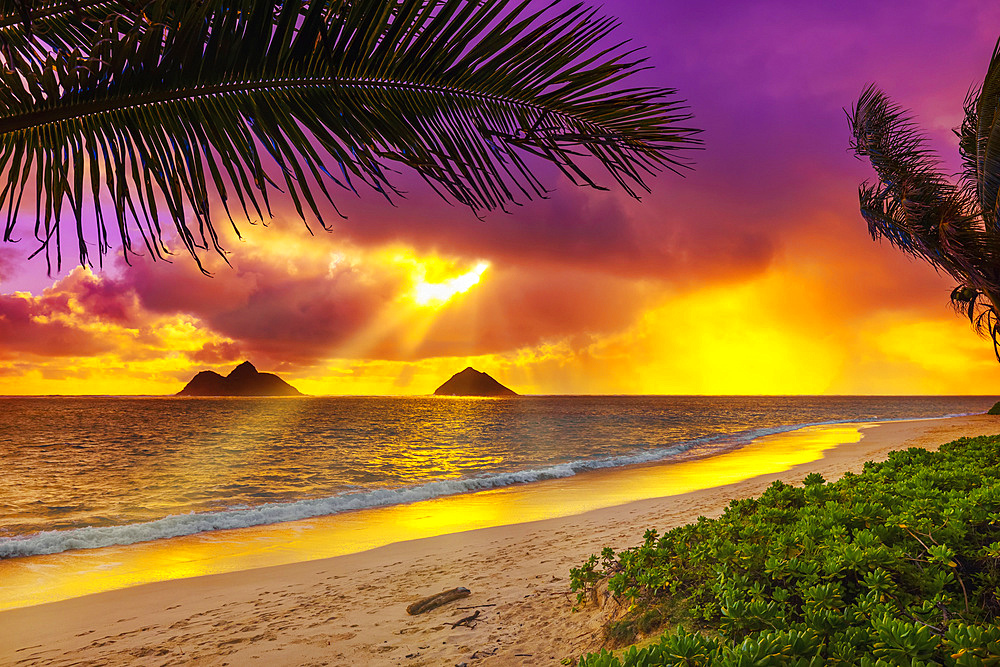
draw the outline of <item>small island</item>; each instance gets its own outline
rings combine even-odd
[[[244,361],[225,377],[213,371],[202,371],[196,374],[176,396],[302,396],[301,392],[273,373],[261,373],[248,361]]]
[[[475,396],[490,397],[519,396],[516,392],[504,386],[486,373],[469,367],[454,375],[447,381],[435,390],[434,395],[449,396]]]

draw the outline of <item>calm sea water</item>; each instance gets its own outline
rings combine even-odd
[[[917,418],[985,412],[996,397],[523,397],[515,399],[377,398],[11,398],[0,398],[0,559],[149,540],[210,530],[266,524],[571,475],[592,469],[713,454],[746,444],[754,438],[808,424]]]

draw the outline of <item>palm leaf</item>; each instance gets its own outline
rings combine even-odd
[[[89,51],[92,47],[100,25],[108,21],[115,22],[121,30],[130,30],[140,25],[143,7],[151,0],[133,0],[124,2],[120,0],[0,0],[0,65],[8,69],[19,69],[26,61],[37,62],[50,52],[78,49]]]
[[[921,258],[959,279],[981,272],[995,260],[994,249],[988,242],[980,217],[967,207],[968,202],[962,191],[950,182],[940,169],[938,156],[927,147],[927,142],[909,114],[894,104],[878,89],[868,86],[848,115],[853,131],[852,147],[857,157],[868,157],[878,178],[878,184],[863,184],[859,192],[860,208],[874,239],[884,238],[905,252]]]
[[[991,58],[983,84],[980,90],[976,104],[976,117],[978,121],[977,136],[977,171],[979,179],[979,204],[986,223],[992,228],[997,227],[997,194],[1000,189],[1000,124],[997,117],[998,103],[1000,99],[1000,41],[998,41]]]
[[[967,317],[977,333],[981,336],[992,340],[996,357],[1000,362],[1000,327],[995,308],[984,293],[972,285],[966,284],[960,284],[952,290],[950,298],[953,308],[959,313]]]
[[[910,115],[873,86],[866,88],[848,114],[853,136],[851,146],[857,156],[868,158],[877,176],[877,183],[863,183],[859,190],[860,209],[874,239],[885,239],[904,252],[924,260],[955,278],[959,284],[950,294],[953,306],[968,317],[978,332],[991,338],[1000,361],[1000,233],[996,226],[995,191],[990,175],[997,173],[1000,146],[992,145],[992,134],[998,131],[994,121],[984,124],[982,114],[995,115],[997,105],[982,102],[988,91],[1000,90],[996,51],[982,91],[972,91],[966,99],[964,123],[956,132],[963,161],[959,187],[951,183],[941,171],[937,155],[927,147],[927,142]],[[992,200],[992,209],[984,208]]]
[[[962,168],[959,174],[961,195],[967,208],[971,210],[979,210],[981,201],[981,191],[982,177],[980,157],[985,142],[979,136],[978,102],[980,94],[980,90],[973,88],[968,93],[963,105],[964,117],[961,126],[953,130],[959,141],[959,151],[962,162]]]
[[[176,1],[154,0],[144,5],[141,18],[132,29],[110,20],[97,24],[91,49],[56,50],[0,76],[0,165],[6,184],[0,193],[0,210],[7,209],[5,240],[11,240],[19,224],[24,192],[35,192],[35,236],[47,258],[61,263],[63,209],[73,219],[80,262],[88,263],[93,244],[101,257],[111,246],[103,202],[111,209],[126,258],[139,238],[153,257],[165,255],[160,207],[167,213],[178,237],[197,261],[200,249],[220,247],[209,201],[218,196],[228,215],[236,202],[245,217],[269,215],[271,193],[283,190],[303,219],[314,218],[326,227],[319,198],[334,202],[328,184],[350,191],[362,183],[392,199],[389,164],[413,168],[443,195],[480,212],[545,195],[529,164],[534,155],[555,164],[574,182],[598,187],[592,168],[598,164],[632,196],[646,188],[645,178],[659,170],[683,170],[682,151],[699,146],[695,130],[682,124],[690,117],[673,90],[622,85],[644,65],[624,45],[608,41],[617,24],[580,4],[529,10],[530,1],[354,0],[220,3],[211,0],[178,9]],[[89,231],[83,203],[90,200],[95,230]]]

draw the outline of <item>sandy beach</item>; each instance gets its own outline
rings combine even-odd
[[[652,479],[679,465],[689,466],[687,477],[701,475],[700,488],[629,501],[574,513],[572,505],[554,513],[566,515],[532,521],[538,515],[525,509],[521,518],[497,517],[495,525],[457,532],[445,525],[443,534],[411,540],[404,529],[382,537],[383,546],[333,557],[156,582],[0,612],[0,664],[62,664],[357,665],[550,665],[600,647],[601,611],[592,605],[574,613],[568,571],[605,546],[621,549],[638,543],[647,528],[664,529],[721,513],[731,499],[757,495],[776,479],[795,484],[812,471],[832,480],[861,469],[866,460],[883,460],[889,450],[918,446],[931,449],[959,437],[1000,433],[1000,417],[976,416],[865,425],[844,437],[803,463],[791,458],[776,472],[737,471],[741,481],[726,483],[732,473],[719,468],[718,457],[681,464],[657,464],[581,475],[552,485],[534,484],[506,491],[525,502],[510,507],[534,507],[528,500],[545,494],[583,498],[596,494],[599,504],[615,503],[615,494],[600,489],[651,489]],[[406,606],[422,597],[460,585],[471,589],[471,596],[417,616],[407,615]],[[753,445],[765,449],[786,436],[765,437]],[[451,625],[478,612],[478,617],[456,627]],[[587,502],[575,501],[577,510],[587,510]]]

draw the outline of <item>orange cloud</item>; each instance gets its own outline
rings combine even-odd
[[[945,307],[949,281],[856,233],[830,236],[829,229],[848,228],[844,218],[820,215],[785,236],[787,250],[770,256],[765,268],[707,282],[645,278],[555,262],[510,264],[490,256],[463,256],[420,251],[399,242],[365,247],[327,237],[312,239],[292,228],[252,229],[232,257],[232,269],[219,260],[209,264],[215,277],[204,278],[190,262],[142,263],[99,276],[79,268],[37,296],[25,293],[0,296],[0,359],[7,361],[0,376],[0,393],[174,393],[202,367],[224,372],[246,357],[265,370],[279,372],[303,391],[314,394],[425,394],[467,364],[483,369],[522,393],[991,393],[1000,377],[991,349]]]

